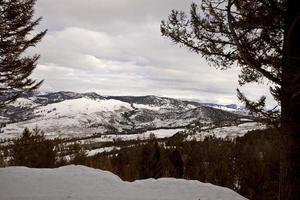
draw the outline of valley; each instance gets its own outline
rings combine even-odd
[[[5,125],[0,136],[3,141],[13,139],[19,137],[25,128],[33,129],[37,128],[42,130],[47,139],[61,139],[67,143],[74,142],[79,142],[86,145],[90,151],[107,151],[114,148],[107,148],[110,144],[116,141],[126,141],[131,143],[137,140],[142,141],[154,137],[162,140],[174,137],[180,137],[185,140],[202,140],[208,136],[213,136],[218,138],[233,139],[238,136],[242,136],[250,130],[265,129],[265,126],[255,121],[253,117],[249,116],[244,109],[235,105],[222,105],[196,102],[163,97],[151,96],[104,96],[94,93],[55,92],[53,93],[32,93],[19,99],[0,113],[2,121]]]

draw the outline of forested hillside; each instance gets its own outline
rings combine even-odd
[[[210,136],[201,141],[194,140],[188,141],[185,138],[178,135],[168,139],[158,139],[153,136],[148,140],[141,141],[137,140],[133,141],[128,141],[116,140],[108,145],[116,147],[106,152],[95,152],[95,154],[88,155],[86,149],[90,146],[77,143],[66,143],[62,140],[47,140],[37,132],[32,133],[28,132],[24,132],[22,138],[13,141],[10,145],[1,146],[2,152],[6,157],[6,162],[2,159],[2,165],[10,165],[36,167],[56,167],[71,164],[78,164],[100,169],[111,171],[119,176],[124,180],[131,181],[149,178],[171,177],[198,180],[202,182],[207,182],[233,189],[242,195],[252,200],[259,199],[270,200],[274,200],[278,198],[279,171],[279,136],[277,130],[271,129],[248,132],[245,136],[232,140],[217,138]]]

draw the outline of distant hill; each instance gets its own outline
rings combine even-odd
[[[244,109],[233,104],[231,105],[205,104],[196,102],[156,96],[151,95],[147,96],[103,96],[96,93],[86,93],[62,92],[44,93],[34,93],[20,98],[15,102],[0,112],[0,120],[7,123],[6,127],[3,129],[4,133],[0,134],[0,138],[9,138],[18,136],[25,127],[33,128],[37,126],[45,131],[47,137],[72,137],[107,134],[114,134],[119,135],[144,133],[148,131],[153,131],[169,129],[174,129],[174,133],[168,136],[172,136],[179,130],[190,135],[196,134],[204,129],[211,131],[212,129],[219,128],[237,127],[242,125],[242,130],[251,130],[257,128],[257,124],[253,123],[251,118]],[[240,129],[238,129],[230,135],[237,136]],[[226,134],[221,137],[226,137]]]

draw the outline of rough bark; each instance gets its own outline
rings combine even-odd
[[[283,83],[282,88],[282,96],[281,100],[282,114],[281,122],[282,126],[282,134],[283,142],[281,158],[280,191],[280,200],[296,200],[300,199],[300,8],[296,0],[291,0],[287,2],[287,15],[285,31],[285,53],[284,57],[286,64],[282,72],[282,79]]]

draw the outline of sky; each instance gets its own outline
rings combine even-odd
[[[102,95],[153,95],[196,100],[223,104],[238,103],[236,96],[236,88],[238,88],[238,70],[234,65],[230,70],[222,71],[209,66],[201,56],[191,52],[185,48],[174,44],[168,39],[161,36],[160,29],[161,20],[166,19],[172,9],[188,11],[192,2],[188,0],[103,0],[37,0],[35,17],[43,16],[43,20],[35,31],[48,29],[48,33],[32,52],[42,55],[32,77],[39,80],[45,80],[40,90],[48,91],[96,92]],[[250,98],[255,99],[260,96],[268,93],[265,86],[252,84],[241,88]]]

